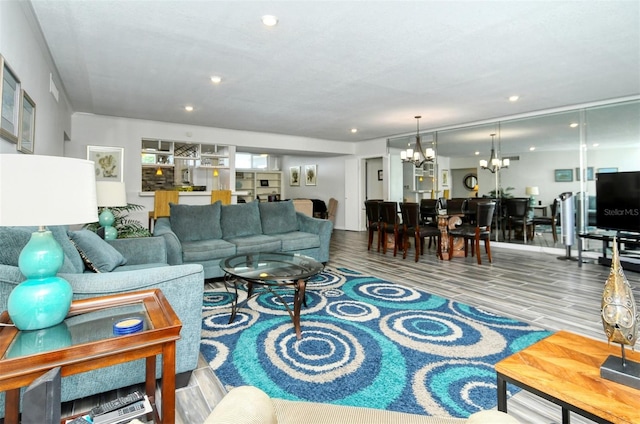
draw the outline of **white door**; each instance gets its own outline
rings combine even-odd
[[[345,230],[354,231],[360,231],[360,221],[361,209],[359,205],[359,183],[360,179],[359,170],[360,159],[345,159]]]

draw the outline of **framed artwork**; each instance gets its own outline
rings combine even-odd
[[[36,107],[35,103],[26,92],[22,89],[21,108],[20,106],[21,113],[19,137],[17,148],[21,152],[29,154],[34,154],[35,125],[36,115]]]
[[[89,145],[87,148],[87,159],[94,162],[96,181],[116,181],[123,182],[123,163],[124,148],[119,147],[93,146]]]
[[[315,165],[305,165],[305,185],[310,186],[316,186],[317,178],[317,166]]]
[[[592,167],[588,167],[584,170],[584,174],[586,174],[586,178],[585,181],[594,181],[594,168]],[[575,168],[576,181],[581,181],[581,177],[580,168]]]
[[[618,172],[618,168],[616,167],[611,167],[607,168],[598,168],[597,171],[599,173],[616,173]]]
[[[378,170],[377,173],[378,171],[377,179],[378,181],[382,181],[383,179],[383,170]]]
[[[571,169],[556,169],[554,172],[555,178],[555,182],[572,182],[573,180],[573,170]]]
[[[441,177],[442,186],[448,186],[449,172],[449,170],[447,169],[443,169],[442,172],[442,179]]]
[[[21,90],[20,81],[15,73],[13,72],[4,59],[0,54],[0,98],[1,102],[0,107],[0,113],[1,117],[0,124],[0,136],[14,143],[18,143],[20,120],[19,122],[20,112]]]
[[[289,168],[289,185],[292,186],[300,186],[300,166],[293,166]]]
[[[261,179],[260,182],[260,186],[263,187],[268,187],[269,185],[269,181],[267,180]]]

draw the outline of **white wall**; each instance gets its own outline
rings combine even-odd
[[[335,229],[344,229],[345,219],[345,166],[344,164],[345,156],[333,157],[295,156],[284,156],[282,159],[283,183],[283,199],[289,199],[300,198],[319,199],[324,201],[327,206],[331,197],[335,198],[338,202],[338,207],[336,213]],[[316,164],[317,177],[315,186],[306,186],[304,178],[301,178],[300,186],[290,186],[289,166],[300,166],[302,175],[304,174],[305,165],[311,165]]]
[[[124,177],[127,189],[127,201],[131,203],[143,205],[147,210],[152,210],[154,198],[140,195],[141,187],[140,142],[142,138],[154,138],[195,143],[235,145],[239,149],[243,146],[270,146],[270,148],[290,148],[294,146],[300,150],[316,151],[320,143],[325,153],[348,154],[353,150],[353,143],[331,141],[281,135],[232,130],[98,115],[77,113],[72,116],[72,138],[66,145],[65,157],[86,158],[87,145],[124,147]],[[338,156],[329,158],[305,157],[295,157],[283,158],[279,165],[283,173],[283,198],[305,197],[321,199],[328,203],[330,196],[339,200],[336,228],[342,228],[344,208],[340,209],[340,200],[344,198],[344,159]],[[316,186],[301,186],[295,189],[289,186],[288,164],[316,164],[318,175]],[[147,211],[130,214],[132,218],[146,223]],[[198,204],[198,199],[191,199]]]
[[[34,148],[34,154],[60,156],[64,156],[64,133],[71,134],[71,109],[69,105],[62,85],[30,8],[30,4],[25,1],[0,1],[0,53],[21,81],[22,87],[36,103],[36,118]],[[0,153],[17,153],[15,144],[0,138]],[[49,92],[50,72],[59,91],[59,103]]]

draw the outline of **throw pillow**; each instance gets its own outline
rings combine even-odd
[[[92,231],[86,230],[80,230],[78,231],[70,231],[69,236],[76,246],[85,263],[88,261],[91,265],[87,265],[91,269],[100,272],[111,272],[118,266],[126,264],[126,260],[122,254]]]
[[[222,232],[220,224],[221,206],[221,201],[216,201],[215,203],[204,205],[183,205],[170,203],[170,218],[171,228],[180,241],[195,241],[217,239],[222,238]]]
[[[276,202],[265,202],[259,203],[260,216],[263,232],[265,235],[289,233],[287,232],[299,231],[295,208],[292,201],[288,201]]]
[[[222,206],[221,223],[223,238],[227,240],[234,238],[262,234],[262,229],[258,204],[260,202],[248,202],[250,203],[227,205]]]

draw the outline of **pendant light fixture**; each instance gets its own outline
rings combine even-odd
[[[425,162],[430,162],[434,161],[435,157],[435,152],[433,148],[428,148],[425,150],[423,150],[421,143],[419,128],[419,120],[422,116],[414,116],[417,121],[417,126],[415,150],[410,147],[400,153],[401,158],[402,162],[413,163],[417,168],[422,167]]]
[[[495,133],[490,134],[492,139],[492,143],[491,152],[490,156],[489,161],[485,160],[479,160],[480,168],[488,170],[493,173],[495,173],[501,169],[509,167],[510,161],[508,158],[500,159],[495,149],[494,141]]]

